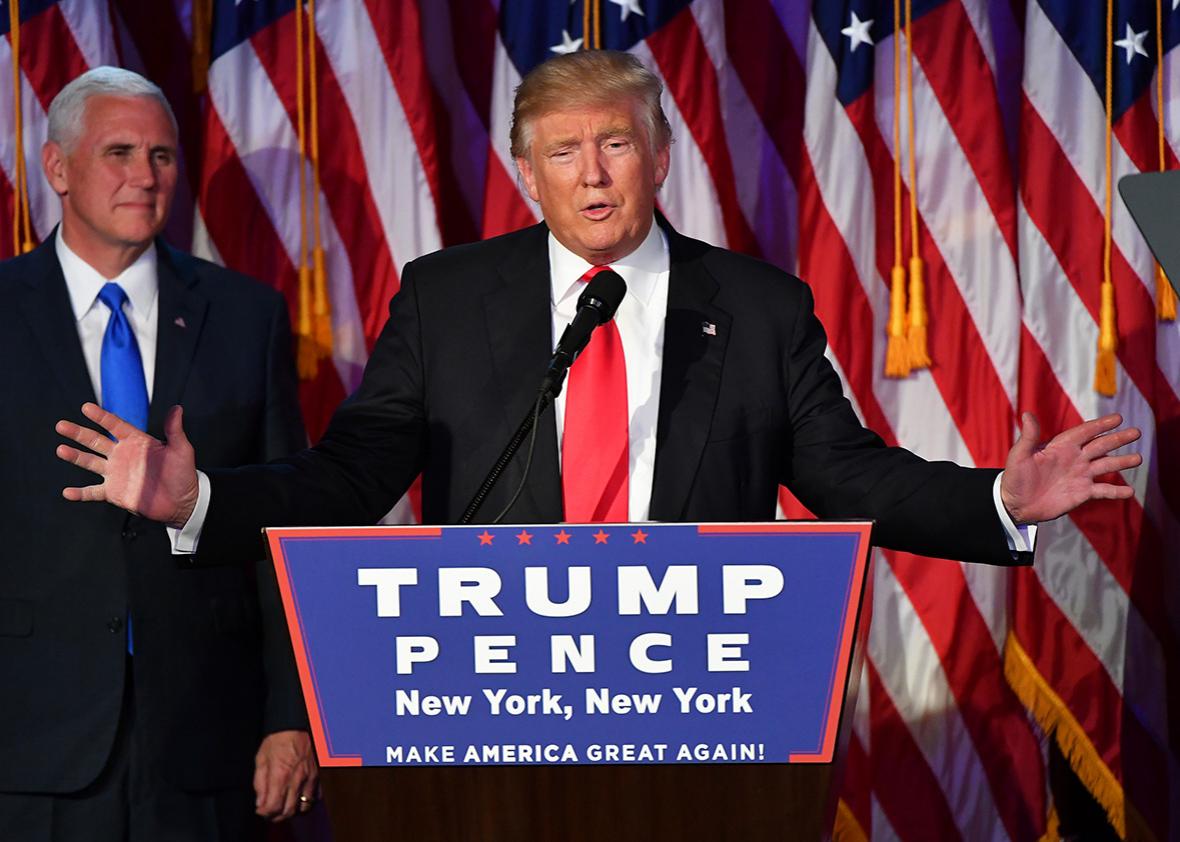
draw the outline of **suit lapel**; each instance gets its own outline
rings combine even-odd
[[[503,424],[498,429],[504,431],[505,445],[531,405],[552,350],[549,268],[547,246],[548,229],[542,224],[531,230],[512,257],[499,268],[499,283],[485,295],[484,301],[491,360],[498,383]],[[541,417],[528,483],[516,508],[518,513],[539,521],[560,521],[562,516],[560,476],[557,461],[556,429],[553,412],[550,408]],[[506,470],[498,490],[502,493],[505,486],[513,489],[520,482],[528,440]],[[497,512],[481,510],[480,518],[493,518]]]
[[[656,455],[650,513],[652,520],[673,521],[682,519],[711,425],[718,394],[731,321],[730,315],[712,304],[719,285],[703,265],[702,257],[708,247],[685,238],[666,228],[669,240],[670,268],[668,307],[665,323]]]
[[[56,228],[52,234],[29,256],[29,270],[25,276],[26,292],[18,301],[18,306],[29,325],[43,355],[63,389],[65,394],[78,400],[78,407],[84,401],[95,401],[96,397],[83,354],[77,326],[63,273],[55,252]]]
[[[196,291],[196,279],[191,259],[176,252],[161,241],[157,239],[159,293],[156,362],[151,404],[149,410],[148,432],[157,436],[163,436],[163,422],[168,410],[180,402],[204,321],[208,304],[207,299]]]

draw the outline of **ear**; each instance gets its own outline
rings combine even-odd
[[[670,145],[665,145],[657,151],[655,158],[655,185],[657,189],[660,188],[666,179],[670,168]]]
[[[519,173],[524,183],[527,193],[533,201],[540,202],[539,192],[537,191],[535,174],[531,164],[527,156],[518,156],[515,160]]]
[[[68,194],[68,184],[66,160],[67,157],[59,144],[53,141],[47,141],[42,148],[41,158],[43,170],[47,180],[52,188],[60,197]]]

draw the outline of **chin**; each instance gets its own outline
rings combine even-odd
[[[144,244],[151,241],[159,232],[163,227],[159,225],[146,225],[132,227],[121,232],[120,239],[125,243],[136,246]]]

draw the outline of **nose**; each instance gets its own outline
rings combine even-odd
[[[130,163],[129,182],[136,187],[149,190],[154,188],[158,179],[158,175],[150,153],[143,155],[133,155]]]
[[[582,167],[582,182],[584,186],[599,187],[607,185],[610,179],[601,150],[596,147],[581,155]]]

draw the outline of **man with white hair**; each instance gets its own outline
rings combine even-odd
[[[187,536],[109,506],[82,509],[61,504],[59,488],[83,475],[53,456],[53,439],[42,432],[78,401],[93,400],[159,436],[167,408],[178,402],[189,408],[189,433],[201,441],[203,464],[222,467],[281,456],[303,446],[285,303],[276,290],[173,249],[157,238],[167,219],[178,176],[177,129],[170,107],[158,87],[131,71],[105,67],[86,72],[64,88],[49,108],[49,133],[41,155],[45,176],[61,200],[62,224],[35,251],[0,264],[0,351],[7,362],[0,375],[6,406],[0,425],[0,534],[0,840],[62,840],[247,840],[261,837],[261,815],[279,819],[311,805],[317,777],[294,663],[273,576],[267,564],[191,569],[175,560]]]

